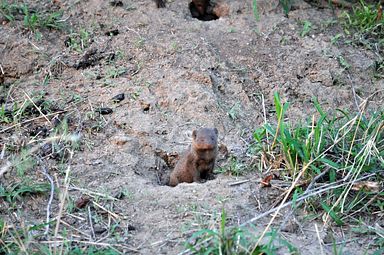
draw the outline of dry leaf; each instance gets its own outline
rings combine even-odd
[[[75,203],[76,208],[81,209],[85,207],[90,201],[91,200],[89,196],[85,195],[81,196],[80,199],[79,197]]]
[[[380,190],[380,184],[378,182],[366,181],[362,181],[360,182],[354,183],[352,187],[352,190],[358,191],[360,190],[364,190],[370,192],[378,193]]]
[[[270,187],[271,185],[270,183],[273,178],[273,175],[271,174],[267,176],[260,181],[260,183],[262,187]]]

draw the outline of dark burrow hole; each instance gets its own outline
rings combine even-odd
[[[189,3],[189,7],[192,17],[204,21],[208,21],[215,20],[219,18],[216,14],[214,10],[215,4],[211,3],[211,1],[207,0],[191,0],[193,1]]]

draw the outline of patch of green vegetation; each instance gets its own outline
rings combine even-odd
[[[235,176],[239,176],[244,174],[248,172],[249,169],[246,166],[246,165],[241,162],[240,162],[238,158],[234,156],[231,156],[225,165],[216,169],[215,168],[215,173],[228,174]]]
[[[0,123],[6,123],[8,124],[12,122],[12,111],[11,111],[7,109],[6,108],[4,103],[0,108]]]
[[[234,121],[240,117],[241,113],[241,106],[239,102],[236,102],[227,113],[230,118]]]
[[[85,246],[70,240],[63,242],[57,250],[47,244],[39,242],[40,234],[36,235],[36,233],[43,233],[46,224],[41,224],[25,226],[22,228],[14,228],[9,226],[6,221],[0,218],[0,254],[8,254],[12,255],[21,254],[44,254],[79,255],[116,255],[122,253],[111,247],[97,247],[93,245]],[[61,234],[66,234],[65,231]]]
[[[106,79],[113,79],[118,77],[124,74],[128,71],[126,67],[119,67],[111,66],[113,67],[109,67],[106,71],[105,76]]]
[[[285,15],[287,16],[289,12],[290,11],[292,6],[293,0],[279,0],[280,3],[283,9]]]
[[[61,20],[63,13],[61,12],[52,12],[31,10],[27,4],[23,4],[11,3],[5,0],[2,0],[0,4],[0,16],[3,17],[10,22],[14,22],[17,16],[21,16],[23,22],[23,26],[27,29],[33,32],[36,32],[41,29],[53,29],[58,30],[62,29],[65,21]]]
[[[278,236],[276,231],[269,232],[265,235],[266,239],[269,239],[265,244],[257,245],[258,236],[248,229],[244,227],[227,227],[227,216],[225,211],[223,208],[218,222],[218,226],[213,226],[210,228],[203,229],[196,232],[191,236],[185,246],[194,254],[210,254],[214,255],[225,254],[253,255],[262,254],[276,254],[277,250],[285,246],[289,250],[290,254],[297,254],[297,249],[287,241]]]
[[[121,254],[120,252],[112,248],[103,248],[92,246],[85,248],[81,248],[75,245],[73,245],[73,247],[62,254],[65,255],[117,255]]]
[[[260,19],[260,17],[257,4],[257,0],[252,0],[252,4],[253,14],[256,21],[259,21]]]
[[[24,26],[31,31],[34,32],[39,29],[47,28],[50,29],[54,29],[58,30],[62,29],[63,25],[62,21],[60,20],[62,16],[62,12],[56,12],[45,14],[41,13],[33,12],[30,11],[27,5],[23,5],[22,8],[24,15]]]
[[[361,112],[351,113],[339,109],[333,114],[327,114],[315,99],[314,103],[317,113],[305,124],[292,125],[286,121],[285,115],[290,103],[283,103],[277,93],[274,97],[276,112],[276,126],[268,123],[254,132],[254,138],[259,150],[260,156],[266,157],[269,164],[275,164],[274,159],[283,159],[278,166],[283,166],[285,173],[283,178],[292,180],[300,177],[309,182],[321,178],[324,188],[321,197],[314,198],[309,202],[314,213],[323,210],[338,225],[346,224],[355,213],[370,213],[381,210],[381,204],[377,202],[384,192],[380,187],[380,175],[384,166],[384,111],[366,112],[363,108]],[[314,190],[295,192],[293,200],[296,201],[309,192],[318,192],[323,188],[319,187]]]
[[[178,43],[174,41],[175,42],[171,42],[170,49],[172,52],[178,52],[181,48],[178,44]]]
[[[384,78],[384,59],[379,60],[375,61],[374,66],[374,77],[380,79]]]
[[[80,53],[84,51],[85,49],[89,47],[91,39],[91,33],[85,29],[80,29],[79,32],[71,32],[65,42],[66,46],[70,48],[69,49]]]
[[[345,69],[350,69],[351,67],[351,65],[346,61],[344,57],[340,55],[341,56],[337,56],[339,57],[337,58],[341,67],[343,67]]]
[[[312,23],[310,21],[306,20],[304,20],[303,23],[303,28],[300,34],[301,37],[306,37],[304,36],[308,35],[312,28]]]
[[[384,77],[384,68],[382,63],[384,58],[383,54],[384,50],[384,19],[383,10],[380,6],[380,1],[374,4],[368,3],[368,1],[361,0],[352,5],[352,10],[344,11],[339,17],[339,21],[343,28],[344,32],[335,35],[331,40],[332,44],[335,44],[341,42],[358,46],[374,51],[377,58],[373,67],[373,77],[380,79]],[[340,65],[348,70],[350,66],[342,57],[338,57]]]
[[[134,46],[137,48],[142,49],[144,47],[145,43],[145,39],[142,37],[138,37],[134,42]]]
[[[142,88],[138,88],[133,92],[129,94],[131,95],[129,95],[131,99],[136,100],[139,98],[142,92]]]
[[[17,174],[20,178],[21,177],[29,170],[36,166],[37,162],[35,158],[31,155],[31,151],[25,148],[23,148],[22,150],[21,148],[19,155],[16,156],[13,161],[12,164],[16,169]]]
[[[0,184],[0,198],[3,198],[6,202],[10,203],[14,203],[16,200],[20,200],[23,196],[34,194],[42,194],[48,192],[50,188],[49,184],[45,183],[35,183],[29,180],[23,180],[23,181],[7,186],[9,187],[5,187]]]
[[[378,56],[378,62],[382,61],[383,57],[384,47],[384,15],[382,15],[382,9],[380,9],[380,3],[376,4],[368,4],[364,1],[360,0],[359,4],[353,7],[352,12],[344,12],[340,17],[341,24],[343,25],[344,31],[349,41],[354,44],[365,47],[371,50],[375,51]],[[379,77],[379,78],[384,76],[384,70],[381,68],[375,70],[375,77]]]
[[[364,222],[358,222],[361,223],[357,226],[352,228],[352,231],[361,235],[371,235],[374,237],[371,244],[380,248],[376,251],[380,253],[371,253],[373,254],[383,254],[384,250],[384,232],[383,228],[376,224],[372,226],[367,224],[362,223]]]
[[[0,122],[11,124],[10,123],[16,124],[21,122],[27,118],[32,116],[41,115],[41,113],[46,114],[52,113],[52,112],[57,110],[58,106],[56,102],[48,99],[45,99],[43,95],[37,95],[26,99],[22,102],[15,102],[10,106],[6,108],[5,104],[1,105],[0,110]]]
[[[336,44],[343,36],[344,35],[340,33],[331,38],[331,42],[332,44]]]
[[[17,13],[20,9],[19,5],[9,3],[8,1],[2,0],[0,4],[0,16],[5,18],[6,20],[10,21],[14,21],[15,19],[15,13]]]
[[[230,33],[235,33],[236,31],[236,29],[234,28],[229,28],[228,31]]]
[[[341,16],[345,30],[347,34],[351,34],[356,31],[362,33],[367,33],[374,37],[383,39],[384,29],[384,16],[381,15],[377,3],[376,5],[366,4],[364,0],[360,0],[360,4],[356,7],[354,7],[350,13],[344,12]]]

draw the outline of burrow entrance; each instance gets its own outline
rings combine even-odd
[[[209,21],[219,19],[222,15],[226,15],[228,13],[223,13],[221,7],[219,3],[212,3],[211,1],[207,0],[191,0],[193,1],[189,3],[189,7],[191,14],[193,18],[196,18],[202,21]]]

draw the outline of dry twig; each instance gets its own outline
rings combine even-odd
[[[46,167],[44,166],[42,166],[42,170],[41,172],[48,180],[50,184],[50,194],[46,209],[46,223],[44,235],[48,235],[49,231],[50,213],[51,205],[53,200],[54,190],[54,183],[52,178],[48,173],[48,171]]]
[[[70,175],[70,165],[68,165],[64,181],[64,191],[61,197],[59,212],[57,218],[55,230],[54,235],[54,241],[57,241],[58,234],[60,225],[61,219],[63,212],[66,199],[68,193],[68,189],[70,182],[69,173]],[[54,254],[57,254],[57,247],[55,244],[54,249]],[[61,246],[61,250],[63,247],[64,246]],[[71,152],[71,156],[72,158],[72,154]]]
[[[45,117],[56,115],[58,114],[67,112],[69,110],[62,110],[64,111],[59,111],[54,113],[48,114],[44,115],[46,116],[41,116],[24,121],[20,123],[17,123],[9,127],[5,128],[1,130],[0,129],[0,134],[12,129],[16,127],[21,126],[28,123],[36,120],[41,119]]]
[[[24,93],[28,99],[30,101],[43,117],[44,118],[51,124],[49,125],[53,124],[51,122],[47,117],[41,110],[40,107],[38,107],[35,103],[25,91],[24,92]]]
[[[92,236],[92,240],[96,239],[95,238],[95,234],[92,220],[91,209],[89,205],[87,206],[88,210],[88,213],[89,223],[91,230]]]

